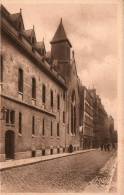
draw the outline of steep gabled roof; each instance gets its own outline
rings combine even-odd
[[[15,14],[11,14],[11,18],[14,22],[18,20],[20,16],[20,13],[13,13]]]
[[[40,42],[36,42],[35,44],[35,48],[41,53],[44,54],[46,53],[46,48],[45,47],[44,40]],[[42,53],[42,52],[43,52],[44,53]]]
[[[60,22],[60,23],[57,29],[53,38],[51,42],[51,44],[54,43],[62,41],[67,41],[69,44],[71,48],[71,44],[68,38],[67,37],[64,27],[62,22],[62,18]]]
[[[32,36],[33,30],[34,29],[29,29],[24,31],[24,35],[28,38]]]
[[[36,37],[34,27],[31,29],[25,30],[24,29],[23,34],[30,42],[33,36],[34,38],[36,43]]]
[[[20,21],[21,23],[22,28],[24,31],[24,24],[22,16],[21,10],[20,8],[20,12],[12,14],[10,14],[10,18],[11,20],[14,24],[14,26],[15,24],[18,29],[18,25]]]
[[[36,42],[35,46],[36,46],[37,49],[45,49],[45,46],[44,41],[39,41],[41,42]]]

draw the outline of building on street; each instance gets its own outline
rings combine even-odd
[[[0,54],[1,63],[0,64],[0,107],[1,111],[0,130],[0,161],[4,161],[8,159],[20,159],[65,152],[69,151],[70,146],[72,147],[72,151],[87,148],[91,148],[93,144],[93,140],[96,145],[99,144],[100,139],[105,135],[106,129],[105,120],[106,122],[107,114],[99,97],[94,93],[82,85],[78,76],[76,66],[76,62],[73,48],[71,43],[64,28],[62,18],[50,43],[51,45],[51,51],[46,51],[44,40],[41,38],[42,41],[37,41],[34,26],[30,29],[25,29],[21,8],[19,13],[10,13],[2,4],[0,8],[1,22],[1,40],[2,44]],[[83,130],[79,131],[83,126]]]

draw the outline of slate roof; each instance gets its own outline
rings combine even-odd
[[[29,38],[32,36],[33,30],[34,29],[27,29],[29,30],[24,30],[23,32],[26,37]]]
[[[51,42],[51,44],[54,43],[61,41],[67,41],[69,43],[70,47],[72,47],[70,42],[68,38],[67,37],[64,27],[62,22],[62,18],[60,22],[60,23],[57,29],[53,38]]]
[[[40,41],[42,42],[36,42],[35,46],[36,46],[37,49],[45,49],[44,41]]]
[[[19,19],[20,15],[20,13],[15,13],[10,15],[11,19],[11,21],[12,19],[14,23],[15,22]]]

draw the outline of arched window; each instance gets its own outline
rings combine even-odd
[[[32,78],[32,98],[35,99],[36,99],[36,79],[34,78]]]
[[[72,134],[76,134],[76,100],[75,91],[73,90],[71,98],[71,132]]]

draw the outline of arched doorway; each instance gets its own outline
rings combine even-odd
[[[14,155],[15,143],[15,133],[13,131],[9,130],[7,132],[6,130],[5,137],[5,155],[6,159],[14,159]]]

